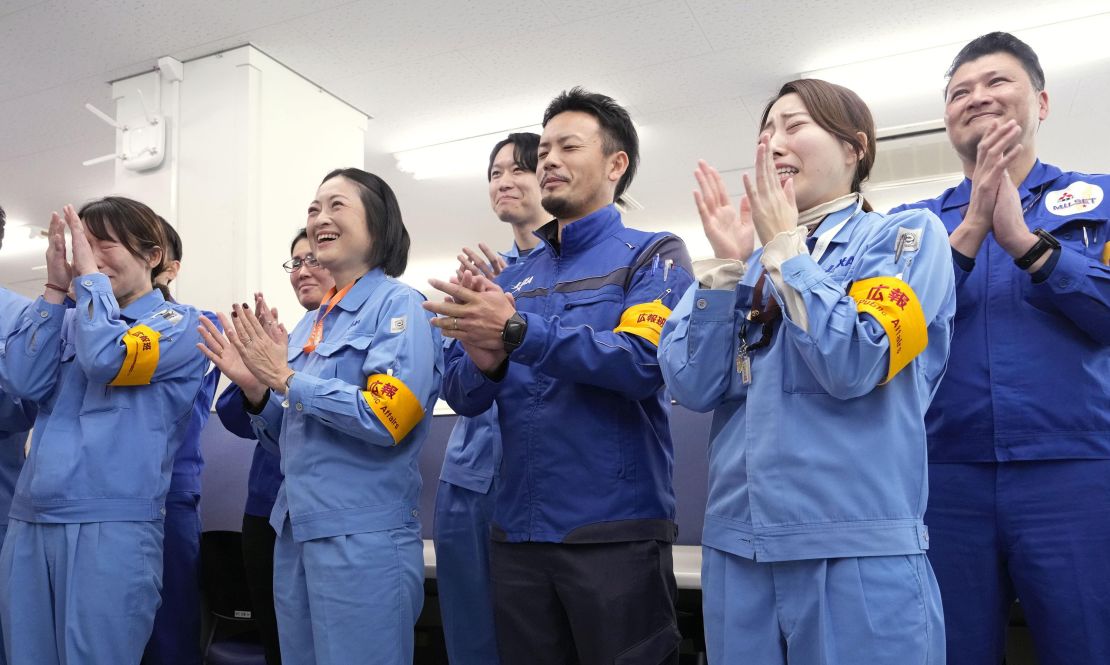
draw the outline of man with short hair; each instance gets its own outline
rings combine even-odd
[[[997,32],[979,37],[962,48],[949,69],[944,116],[948,135],[964,166],[965,181],[936,198],[905,206],[932,209],[948,227],[954,260],[958,303],[948,370],[928,413],[930,496],[925,520],[932,536],[929,554],[944,600],[949,664],[1001,663],[1005,650],[1005,628],[1014,597],[1020,599],[1041,663],[1110,663],[1110,403],[1110,202],[1106,198],[1110,176],[1068,172],[1037,160],[1035,134],[1050,110],[1039,60],[1031,48],[1010,34]]]
[[[448,441],[437,493],[433,533],[436,554],[437,586],[449,662],[460,665],[498,665],[498,654],[489,576],[489,528],[497,476],[501,462],[501,441],[496,405],[474,418],[459,417]],[[487,174],[490,203],[495,215],[513,229],[514,247],[499,256],[480,244],[484,257],[468,248],[459,257],[462,268],[494,278],[506,267],[524,259],[541,242],[533,232],[549,219],[541,206],[536,169],[539,135],[532,133],[512,133],[495,145],[490,156]]]
[[[16,483],[24,462],[27,437],[37,415],[36,406],[9,395],[0,374],[0,546],[6,535],[9,511]],[[0,286],[0,353],[3,353],[5,337],[20,319],[20,314],[31,301]],[[0,206],[0,246],[2,246],[6,221],[6,212]],[[2,636],[0,632],[0,665],[6,663]]]
[[[625,227],[615,203],[632,181],[639,155],[638,135],[626,111],[609,97],[575,88],[558,96],[545,112],[537,166],[543,207],[556,218],[536,231],[545,242],[523,262],[507,267],[494,284],[466,273],[457,285],[432,280],[433,286],[451,296],[451,302],[424,304],[441,316],[433,323],[459,342],[449,349],[444,387],[447,400],[461,415],[474,416],[497,403],[503,447],[503,463],[492,524],[491,574],[500,658],[506,664],[677,663],[679,641],[674,604],[676,589],[670,550],[676,535],[669,411],[656,355],[660,332],[669,312],[692,281],[689,257],[681,240],[672,234],[642,232]]]

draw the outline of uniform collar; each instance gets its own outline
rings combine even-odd
[[[839,210],[827,214],[812,234],[812,238],[818,238],[846,220],[855,217],[857,212],[864,214],[860,208],[858,200],[853,200],[850,204]],[[840,243],[846,241],[851,235],[853,223],[849,222],[840,227],[830,239],[830,243]]]
[[[507,263],[511,264],[522,258],[521,250],[515,240],[512,247],[508,250],[504,252],[499,252],[499,254]],[[545,242],[541,239],[540,244],[534,247],[522,256],[526,256],[542,247]],[[537,231],[532,233],[538,235]]]
[[[1031,192],[1037,192],[1047,183],[1053,181],[1062,174],[1062,170],[1053,165],[1042,163],[1038,158],[1029,173],[1019,187],[1019,194],[1023,201]],[[942,211],[962,207],[969,205],[972,184],[969,178],[965,178],[945,199],[941,207]]]
[[[624,228],[620,214],[615,205],[611,204],[593,212],[588,215],[565,226],[560,240],[558,236],[558,223],[555,219],[533,232],[559,255],[575,254],[596,245],[598,241],[610,236]]]
[[[358,279],[345,296],[335,306],[349,312],[356,311],[361,308],[370,295],[375,289],[386,277],[380,268],[375,268]]]
[[[121,316],[131,321],[136,321],[146,316],[157,307],[166,301],[160,289],[154,288],[150,291],[120,310]]]

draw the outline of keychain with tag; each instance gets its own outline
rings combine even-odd
[[[736,360],[736,371],[740,374],[743,385],[749,385],[751,382],[751,360],[749,351],[749,347],[745,339],[745,334],[747,327],[747,321],[743,321],[739,336],[739,345]]]

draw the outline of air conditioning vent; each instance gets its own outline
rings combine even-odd
[[[870,175],[870,189],[897,185],[949,179],[962,173],[962,164],[947,138],[942,119],[882,129],[877,132],[878,149],[875,162]]]

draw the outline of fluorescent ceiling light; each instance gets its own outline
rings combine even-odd
[[[945,83],[943,72],[968,39],[959,42],[853,63],[818,69],[802,73],[802,77],[823,79],[843,85],[853,90],[870,103],[929,94],[941,99]],[[1012,32],[1027,43],[1037,52],[1051,88],[1052,73],[1109,58],[1110,50],[1105,47],[1105,35],[1110,33],[1110,12]]]
[[[476,177],[487,169],[490,152],[495,144],[512,132],[532,132],[538,134],[542,133],[542,127],[538,125],[524,126],[398,152],[394,153],[398,170],[411,174],[418,180],[441,178]]]

